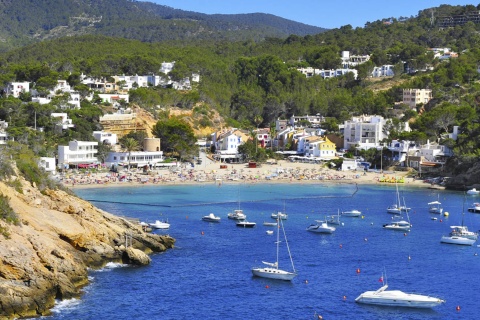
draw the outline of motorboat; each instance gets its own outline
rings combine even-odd
[[[170,228],[170,224],[169,223],[164,221],[157,220],[153,223],[149,223],[149,226],[153,228],[154,229],[168,229]]]
[[[279,217],[280,219],[285,220],[289,217],[288,216],[286,213],[283,213],[279,211],[280,212],[274,213],[271,214],[271,218],[276,219]]]
[[[256,267],[251,269],[253,275],[259,277],[271,279],[290,281],[297,276],[293,262],[292,256],[290,250],[287,239],[282,220],[279,218],[277,218],[277,222],[279,226],[276,231],[277,236],[275,244],[276,244],[276,261],[272,263],[272,262],[261,261],[266,266]],[[290,260],[292,271],[288,271],[284,269],[279,269],[279,259],[280,245],[283,241],[280,241],[280,227],[282,230],[284,241]]]
[[[154,229],[147,223],[142,221],[143,222],[139,222],[139,224],[144,232],[150,232]]]
[[[254,222],[249,222],[245,220],[239,220],[236,222],[236,226],[238,227],[247,228],[252,228],[256,226],[256,223]]]
[[[220,222],[221,218],[219,216],[215,216],[213,213],[209,213],[209,215],[203,216],[202,219],[204,221],[217,223]]]
[[[227,215],[229,219],[238,220],[245,220],[246,218],[246,216],[241,209],[237,209],[233,211],[235,212],[229,213]]]
[[[315,219],[316,223],[314,224],[309,225],[306,230],[311,232],[322,233],[330,234],[334,232],[336,229],[335,227],[331,226],[330,227],[326,221],[316,220]]]
[[[478,195],[480,194],[480,190],[475,189],[477,188],[473,188],[469,190],[465,193],[468,195]]]
[[[383,228],[391,230],[404,231],[410,231],[411,226],[410,222],[403,220],[399,220],[397,221],[393,221],[387,224],[385,224],[384,223]]]
[[[277,222],[264,222],[263,225],[266,226],[276,226],[278,225]]]
[[[474,203],[473,203],[471,207],[467,209],[470,212],[476,213],[480,213],[480,203],[476,203],[478,202]]]
[[[453,244],[462,245],[473,245],[477,241],[478,235],[477,233],[468,230],[468,229],[464,224],[464,208],[463,206],[462,215],[462,222],[460,226],[450,226],[451,232],[447,235],[441,237],[441,243]],[[465,206],[465,199],[464,204]]]
[[[419,308],[432,308],[446,302],[444,300],[434,297],[419,294],[407,293],[397,290],[387,290],[389,284],[384,284],[382,287],[375,291],[367,291],[359,295],[355,300],[355,302],[365,304],[387,306]]]
[[[342,214],[343,216],[350,217],[357,217],[361,216],[361,212],[359,210],[353,209],[354,210],[342,211],[341,215]]]
[[[266,233],[268,235],[273,235],[274,231],[272,230],[267,230]]]
[[[435,214],[441,214],[443,211],[442,204],[438,201],[428,202],[429,210],[429,212]],[[479,209],[480,211],[480,208]]]
[[[473,245],[476,241],[475,239],[471,239],[463,236],[460,236],[449,234],[450,235],[442,236],[441,241],[441,243],[451,244],[462,245]]]

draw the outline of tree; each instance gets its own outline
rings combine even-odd
[[[181,159],[192,155],[192,157],[198,153],[198,146],[195,144],[197,139],[196,140],[192,127],[184,120],[177,117],[173,117],[166,120],[159,120],[152,129],[152,133],[161,140],[161,149],[165,151],[174,150],[178,153]]]
[[[139,145],[137,141],[135,139],[131,138],[126,138],[121,145],[124,150],[124,151],[128,152],[128,169],[130,169],[131,157],[131,153],[132,151],[136,151],[139,149]]]

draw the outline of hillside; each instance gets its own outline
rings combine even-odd
[[[84,0],[2,0],[0,4],[0,51],[4,51],[47,39],[78,35],[95,34],[151,42],[178,40],[187,41],[212,40],[226,40],[230,41],[251,40],[260,40],[270,37],[286,37],[292,34],[301,36],[320,33],[327,29],[307,25],[268,14],[210,15],[180,10],[148,2],[140,2],[125,0],[104,0],[100,1]]]

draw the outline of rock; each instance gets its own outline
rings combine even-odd
[[[123,261],[125,263],[139,265],[149,265],[151,261],[150,257],[142,251],[134,248],[132,247],[128,247],[125,252]]]

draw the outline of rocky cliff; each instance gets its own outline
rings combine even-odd
[[[174,247],[174,238],[146,233],[136,224],[98,209],[87,202],[60,190],[48,190],[41,192],[27,182],[19,178],[15,189],[0,181],[0,194],[9,198],[10,207],[14,210],[18,218],[18,223],[12,224],[0,219],[0,319],[4,319],[47,315],[57,299],[66,299],[79,296],[81,287],[88,283],[87,268],[99,268],[111,261],[136,264],[147,264],[151,261],[147,254],[166,250]]]

